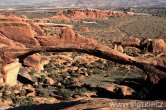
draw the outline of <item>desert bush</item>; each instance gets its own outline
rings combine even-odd
[[[48,90],[43,87],[43,85],[39,84],[37,85],[35,91],[36,89],[36,95],[40,97],[43,97],[48,98],[49,97],[49,93]]]
[[[31,76],[34,76],[36,72],[35,71],[31,71],[27,73]]]
[[[78,76],[75,74],[75,71],[71,69],[69,69],[68,72],[70,75],[70,76],[74,77]]]
[[[79,67],[80,65],[81,64],[77,61],[76,61],[72,63],[72,66],[76,66]]]
[[[46,76],[42,75],[40,76],[42,77],[38,78],[38,82],[43,83],[46,81]]]
[[[56,82],[64,81],[63,80],[63,78],[59,75],[61,74],[57,74],[51,73],[47,76],[51,78]]]
[[[38,96],[40,97],[49,98],[50,96],[49,97],[49,92],[45,89],[40,89],[37,93]]]
[[[72,99],[70,91],[64,88],[61,88],[60,90],[60,94],[64,100],[71,100]]]
[[[29,97],[25,98],[16,98],[12,101],[16,104],[19,104],[21,106],[29,105],[33,104],[33,101],[32,97]]]
[[[99,69],[95,69],[93,72],[93,74],[101,74],[103,72]]]

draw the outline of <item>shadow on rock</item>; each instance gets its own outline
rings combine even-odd
[[[55,104],[46,104],[36,105],[26,106],[18,107],[11,109],[7,109],[10,110],[58,110],[67,108],[73,106],[86,103],[87,102],[81,101],[73,101],[69,102],[62,102]]]
[[[160,82],[154,85],[150,88],[146,80],[145,79],[133,78],[135,79],[131,78],[126,78],[128,79],[125,79],[119,83],[117,84],[127,86],[133,89],[139,94],[137,98],[137,99],[150,100],[166,100],[166,93],[165,95],[166,91],[165,86],[166,82],[166,78],[160,79],[162,80],[158,81]],[[113,82],[116,83],[118,82]]]

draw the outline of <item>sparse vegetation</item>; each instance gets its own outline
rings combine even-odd
[[[33,104],[33,100],[32,97],[28,97],[26,98],[17,98],[13,99],[13,101],[15,104],[19,104],[21,106],[29,105]]]
[[[63,98],[65,100],[71,100],[72,99],[70,91],[66,89],[62,88],[60,90],[60,94]]]
[[[42,76],[38,79],[39,82],[43,83],[47,80],[46,79],[44,75],[40,75]]]
[[[15,104],[22,106],[27,105],[34,104],[33,98],[39,97],[42,98],[48,98],[48,99],[52,97],[58,100],[70,100],[75,99],[81,97],[87,97],[85,94],[87,91],[92,93],[93,92],[97,93],[101,91],[100,89],[106,87],[110,84],[117,83],[115,84],[120,85],[127,79],[141,78],[145,80],[146,76],[143,71],[139,69],[134,66],[124,65],[119,64],[109,61],[93,56],[87,54],[74,52],[72,53],[67,52],[62,53],[50,52],[39,53],[43,58],[49,57],[49,64],[47,61],[44,65],[44,69],[38,72],[34,71],[26,72],[25,78],[35,83],[29,85],[23,84],[19,82],[20,87],[11,87],[13,88],[5,87],[0,87],[0,92],[2,93],[0,97],[5,100],[11,100]],[[146,16],[140,15],[141,16],[119,17],[112,17],[107,20],[103,20],[85,19],[78,22],[70,22],[70,24],[74,25],[74,30],[84,36],[90,38],[97,40],[100,43],[113,48],[112,42],[117,41],[121,41],[129,37],[134,37],[159,38],[166,38],[166,21],[165,17],[150,16]],[[148,52],[144,50],[136,50],[129,48],[125,49],[125,54],[137,57]],[[58,30],[47,27],[42,28],[46,35],[51,35],[53,36],[58,34],[62,31],[59,28]],[[132,96],[137,98],[144,99],[148,93],[148,89],[146,87],[141,90],[137,90],[136,96]],[[122,93],[122,89],[118,88],[114,92],[116,96],[124,97]],[[85,32],[81,32],[78,30],[82,27],[86,27],[91,31]],[[81,21],[94,22],[96,23],[84,23]],[[32,81],[35,77],[36,82]],[[96,96],[100,98],[100,95]]]
[[[28,72],[28,73],[30,76],[34,76],[36,72],[34,71],[30,71],[32,72]]]
[[[114,17],[110,18],[107,20],[92,20],[96,22],[96,24],[85,24],[83,23],[75,24],[75,31],[85,36],[96,40],[101,43],[110,47],[113,48],[111,44],[112,44],[113,41],[122,41],[127,37],[136,37],[155,38],[165,38],[166,34],[166,29],[165,24],[166,26],[166,21],[165,17],[149,16],[139,15],[141,16],[125,17]],[[90,32],[79,32],[79,30],[81,27],[85,27],[85,26],[89,28]]]

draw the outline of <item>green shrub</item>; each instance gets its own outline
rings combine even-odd
[[[68,73],[71,75],[69,76],[75,77],[76,75],[74,70],[68,70]]]
[[[12,101],[16,104],[19,104],[21,106],[29,105],[33,104],[33,101],[32,97],[29,97],[25,98],[16,98]]]
[[[62,88],[60,89],[60,93],[63,99],[66,100],[71,100],[72,99],[70,91],[66,89]]]
[[[38,96],[40,97],[49,98],[50,96],[49,97],[49,93],[46,89],[42,88],[44,89],[40,89],[38,92]]]
[[[38,96],[48,98],[49,97],[49,93],[47,89],[43,88],[43,86],[44,85],[41,84],[37,85],[36,90],[37,97]]]
[[[51,73],[47,76],[51,78],[56,82],[58,82],[63,81],[62,75],[61,77],[60,74]]]
[[[76,66],[79,67],[80,65],[81,64],[77,61],[75,62],[74,63],[73,61],[72,66]]]
[[[34,76],[35,72],[36,71],[31,71],[27,73],[31,76]]]
[[[12,92],[9,96],[11,100],[12,98],[12,100],[16,98],[15,94],[13,93]]]
[[[43,83],[47,80],[46,79],[44,75],[40,75],[42,76],[38,79],[39,82]]]

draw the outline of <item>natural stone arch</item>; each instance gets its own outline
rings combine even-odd
[[[154,61],[149,60],[141,58],[133,57],[126,55],[120,52],[114,50],[108,47],[101,45],[96,42],[92,40],[76,34],[76,36],[74,37],[66,37],[64,40],[64,37],[55,40],[60,43],[56,43],[56,45],[52,46],[43,46],[31,49],[26,49],[22,50],[22,53],[18,53],[14,55],[21,60],[19,61],[22,62],[21,59],[22,60],[28,56],[33,54],[35,53],[48,51],[46,52],[79,52],[86,53],[92,55],[109,60],[122,64],[125,64],[134,65],[148,73],[150,73],[146,75],[149,75],[149,78],[156,78],[150,80],[155,82],[153,82],[154,84],[157,83],[160,79],[160,78],[164,77],[164,73],[165,74],[162,70],[158,69],[158,67],[163,68],[160,66],[155,64]],[[52,40],[48,40],[46,44],[48,44],[52,43]],[[74,42],[69,41],[69,39],[72,39]],[[48,39],[50,38],[48,37],[42,37]],[[154,76],[157,75],[157,77]],[[68,41],[70,42],[65,42]],[[39,37],[38,39],[40,39]],[[62,44],[61,42],[62,40]],[[73,40],[74,39],[76,40]],[[39,41],[40,43],[40,40]],[[150,76],[151,75],[153,76]]]
[[[12,67],[8,70],[9,64],[15,65],[20,63],[15,59],[19,59],[19,60],[21,64],[26,57],[35,53],[48,51],[67,52],[71,51],[72,52],[79,52],[86,53],[99,57],[116,62],[121,64],[125,64],[134,65],[139,68],[145,71],[146,72],[148,77],[151,82],[151,84],[157,84],[159,80],[164,78],[166,75],[166,68],[164,64],[160,64],[161,60],[157,59],[159,58],[147,59],[138,57],[134,57],[126,55],[122,53],[100,44],[93,40],[82,36],[76,33],[70,28],[68,28],[64,29],[60,35],[56,37],[54,36],[42,36],[38,35],[34,38],[35,34],[32,34],[32,27],[28,24],[27,23],[23,23],[24,25],[19,25],[22,23],[20,20],[18,26],[20,26],[18,32],[20,32],[23,34],[25,33],[26,35],[30,34],[31,36],[32,37],[28,37],[24,36],[18,40],[21,42],[15,41],[15,37],[17,37],[16,33],[14,33],[15,29],[14,25],[18,25],[15,22],[13,27],[13,23],[9,23],[12,21],[5,23],[8,25],[3,25],[3,29],[0,29],[0,33],[4,34],[3,37],[7,35],[10,39],[9,42],[13,42],[15,46],[11,46],[6,44],[1,46],[0,50],[1,62],[0,60],[1,73],[4,80],[1,82],[8,85],[8,81],[6,81],[8,75],[13,74],[9,71]],[[12,32],[10,33],[5,34],[5,26],[7,26],[6,28],[10,27]],[[27,28],[25,29],[31,30],[30,33],[26,33],[26,31],[22,30],[21,26],[23,26]],[[26,45],[26,38],[30,44]],[[22,65],[18,65],[18,69],[20,66]],[[30,43],[32,42],[33,44]],[[12,81],[15,82],[17,81]],[[11,83],[14,84],[16,83]]]

